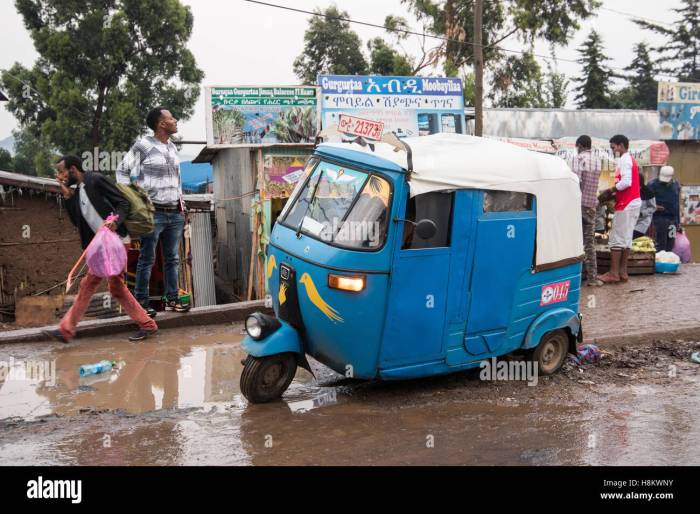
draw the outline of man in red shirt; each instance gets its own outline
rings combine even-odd
[[[601,193],[599,198],[602,202],[614,197],[615,201],[615,211],[611,229],[609,233],[609,245],[611,253],[611,265],[610,270],[598,278],[605,283],[625,282],[628,280],[627,263],[631,250],[634,228],[637,222],[641,205],[639,177],[639,169],[636,162],[629,152],[629,139],[623,135],[615,135],[610,140],[610,148],[619,159],[615,173],[615,187]]]

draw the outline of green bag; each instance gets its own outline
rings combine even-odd
[[[152,203],[148,194],[145,190],[137,185],[133,184],[116,184],[119,189],[129,202],[130,206],[129,213],[125,222],[125,226],[130,236],[135,238],[152,233],[154,229],[154,218],[155,208]]]

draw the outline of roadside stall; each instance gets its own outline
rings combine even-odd
[[[669,149],[663,141],[640,140],[631,140],[629,151],[636,161],[642,174],[647,182],[658,175],[658,171],[661,166],[665,165],[669,156]],[[628,262],[628,271],[631,275],[655,273],[655,258],[656,250],[650,233],[634,240],[631,253]],[[598,160],[602,170],[599,183],[599,190],[607,189],[613,186],[616,163],[615,157],[610,149],[608,140],[597,138],[592,138],[592,154]],[[599,224],[596,229],[597,256],[598,273],[605,273],[610,267],[610,252],[607,246],[607,235],[613,214],[610,206],[601,204]],[[561,157],[572,167],[576,154],[575,137],[564,137],[552,142],[557,151],[557,155]]]
[[[216,227],[215,271],[221,286],[237,300],[264,298],[265,294],[265,256],[271,228],[295,185],[313,148],[314,140],[320,128],[318,101],[318,88],[311,86],[214,86],[205,88],[207,145],[193,163],[210,162],[213,167],[213,186]]]

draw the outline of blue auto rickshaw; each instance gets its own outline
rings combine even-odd
[[[254,404],[281,398],[300,365],[310,371],[307,354],[346,377],[387,380],[410,379],[476,368],[485,360],[520,350],[537,363],[540,375],[557,372],[582,335],[579,305],[582,253],[579,181],[562,159],[493,140],[456,134],[439,134],[372,144],[324,143],[317,146],[290,198],[272,230],[266,269],[275,316],[257,313],[247,317],[244,350],[248,353],[241,378],[241,392]]]

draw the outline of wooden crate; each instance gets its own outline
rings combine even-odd
[[[629,275],[655,274],[655,254],[651,252],[632,252],[629,258],[627,267]],[[598,274],[606,273],[610,267],[610,251],[606,249],[607,250],[596,250]]]

